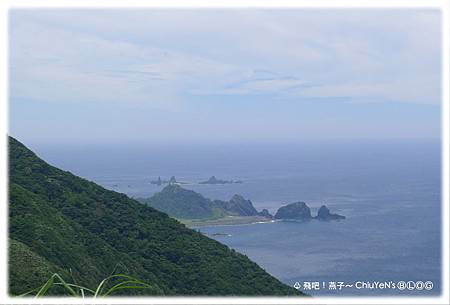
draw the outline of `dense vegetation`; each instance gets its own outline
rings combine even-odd
[[[42,297],[49,295],[68,295],[74,297],[79,297],[83,298],[87,297],[96,298],[100,297],[101,298],[117,294],[123,293],[124,290],[135,292],[140,289],[145,289],[149,294],[162,295],[163,291],[158,288],[154,285],[148,284],[140,280],[130,276],[122,274],[116,274],[110,275],[102,280],[96,287],[87,287],[69,281],[57,273],[53,273],[44,284],[38,287],[30,290],[18,296],[34,296],[35,298]]]
[[[20,294],[45,282],[52,273],[69,274],[77,282],[88,287],[95,286],[102,279],[114,272],[127,274],[150,284],[153,288],[124,293],[160,294],[171,295],[297,295],[298,291],[281,283],[243,255],[186,227],[168,216],[121,194],[107,190],[93,183],[47,164],[15,139],[9,138],[9,212],[10,236],[9,259],[9,282],[11,294]]]
[[[246,199],[239,195],[234,195],[228,202],[217,200],[213,201],[227,211],[229,213],[242,216],[253,216],[258,215],[257,211],[254,207],[251,201]]]
[[[185,189],[176,184],[170,184],[164,187],[162,191],[155,194],[150,198],[144,199],[137,199],[140,201],[148,205],[173,217],[183,219],[203,219],[218,218],[227,215],[225,210],[200,194],[191,190]]]
[[[194,191],[185,189],[176,184],[170,184],[161,191],[148,198],[138,198],[137,200],[167,214],[172,217],[180,219],[215,219],[227,216],[267,216],[257,212],[251,201],[245,199],[239,195],[234,195],[229,201],[215,200],[213,201]]]

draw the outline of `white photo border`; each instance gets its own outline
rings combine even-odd
[[[450,81],[449,77],[450,57],[449,41],[450,37],[449,8],[450,4],[448,0],[432,0],[428,1],[418,0],[318,0],[314,1],[298,0],[219,0],[215,1],[207,0],[158,0],[150,1],[128,0],[16,0],[2,0],[1,5],[1,24],[0,37],[3,53],[0,60],[0,89],[2,100],[0,104],[0,127],[2,135],[0,149],[0,197],[2,203],[0,221],[0,254],[0,304],[7,304],[363,304],[450,304],[449,289],[449,184],[449,141],[450,137],[449,126],[449,116],[450,106],[449,91]],[[106,8],[140,8],[144,9],[159,8],[240,8],[244,9],[255,8],[279,9],[286,8],[300,9],[305,8],[312,9],[316,8],[325,9],[418,9],[437,9],[441,11],[442,78],[441,111],[442,183],[442,227],[441,231],[442,241],[442,268],[441,295],[437,297],[317,297],[310,298],[294,297],[142,297],[129,298],[115,297],[101,299],[53,298],[42,298],[38,299],[9,297],[7,289],[8,271],[7,256],[8,242],[8,174],[7,151],[8,117],[9,113],[8,72],[9,61],[8,54],[8,19],[10,9],[25,9],[36,8],[62,8],[66,9],[75,8],[85,9]]]

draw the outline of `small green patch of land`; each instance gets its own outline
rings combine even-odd
[[[137,200],[144,204],[152,207],[176,219],[189,226],[222,225],[226,225],[245,224],[257,222],[267,222],[274,218],[266,208],[259,212],[255,208],[250,200],[245,199],[243,196],[236,194],[228,201],[218,200],[212,200],[192,190],[185,189],[176,184],[170,184],[161,191],[148,198],[137,198]]]
[[[221,218],[209,219],[177,219],[182,223],[191,228],[194,227],[212,226],[233,225],[237,225],[250,224],[264,222],[272,222],[272,220],[262,216],[233,216],[229,215],[231,216],[226,216]]]

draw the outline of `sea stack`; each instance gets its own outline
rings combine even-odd
[[[305,202],[296,202],[280,207],[276,213],[274,217],[275,219],[296,220],[304,221],[308,221],[312,219],[310,208],[307,206]]]
[[[344,219],[346,217],[338,214],[334,214],[330,213],[330,210],[324,205],[322,205],[318,211],[318,213],[316,217],[315,218],[321,221],[339,220]]]
[[[269,212],[267,209],[264,209],[260,212],[258,212],[258,215],[261,216],[265,217],[269,219],[273,219],[273,217]]]

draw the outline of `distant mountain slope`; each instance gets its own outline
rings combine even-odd
[[[234,195],[228,202],[217,200],[215,202],[229,213],[232,214],[243,216],[253,216],[258,215],[257,211],[250,200],[247,200],[240,195]]]
[[[183,219],[219,218],[225,216],[226,212],[222,208],[200,194],[193,191],[185,189],[176,184],[170,184],[162,189],[162,191],[155,194],[150,198],[138,200],[162,212],[166,213],[172,217]]]
[[[93,183],[47,164],[15,139],[9,137],[9,230],[11,241],[9,253],[9,277],[10,293],[15,294],[25,292],[28,288],[40,285],[49,273],[71,269],[75,277],[86,286],[95,284],[115,270],[134,276],[155,286],[145,294],[188,295],[300,295],[301,293],[277,280],[243,255],[186,227],[168,216],[123,195],[103,188]],[[30,277],[29,272],[36,269],[35,263],[43,268]],[[23,254],[35,258],[30,261],[20,260]]]
[[[149,198],[138,198],[137,200],[171,216],[178,219],[215,219],[227,216],[255,216],[257,215],[264,216],[255,209],[251,201],[245,199],[239,195],[234,195],[229,201],[215,200],[213,201],[194,191],[185,189],[178,185],[174,184],[170,184]],[[265,215],[270,217],[272,215]]]

